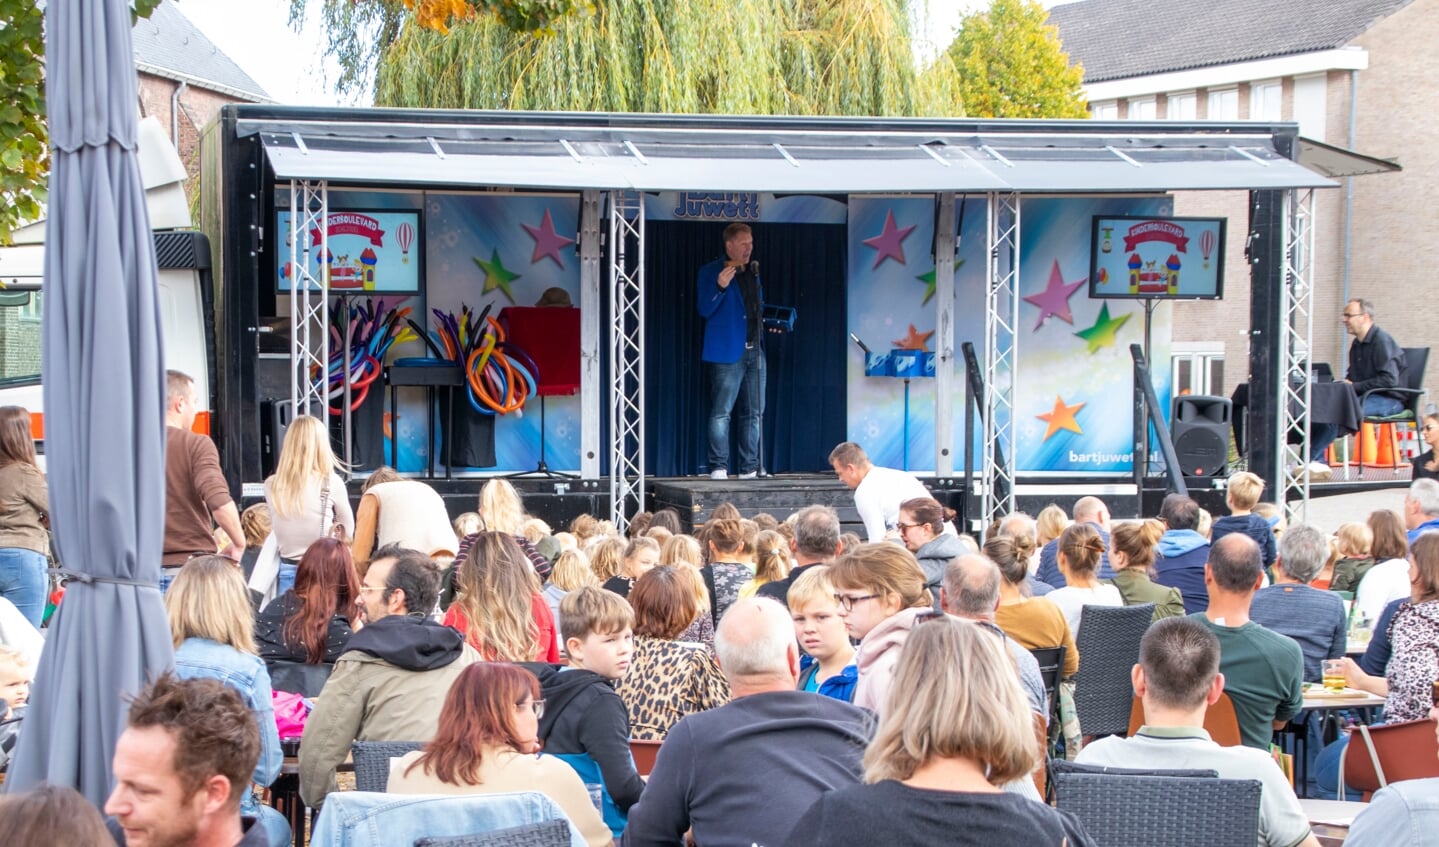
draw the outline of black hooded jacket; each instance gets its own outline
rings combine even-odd
[[[539,724],[539,734],[545,753],[569,758],[586,754],[598,768],[607,795],[621,812],[626,812],[640,797],[644,784],[636,771],[629,747],[629,721],[627,709],[611,681],[591,671],[539,663],[524,663],[539,678],[546,703],[544,714]]]

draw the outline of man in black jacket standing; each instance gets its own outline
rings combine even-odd
[[[1405,407],[1402,395],[1385,393],[1382,389],[1398,387],[1407,364],[1403,350],[1390,335],[1375,324],[1373,304],[1368,300],[1355,299],[1348,301],[1341,316],[1347,330],[1356,339],[1351,343],[1346,379],[1363,402],[1362,414],[1367,417],[1395,415]],[[1328,475],[1330,471],[1325,459],[1327,448],[1339,436],[1336,423],[1312,422],[1310,468],[1311,474]],[[1365,398],[1365,393],[1376,389],[1381,390]]]

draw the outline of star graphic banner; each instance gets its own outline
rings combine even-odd
[[[532,264],[537,263],[543,258],[550,258],[560,269],[565,267],[560,251],[570,245],[575,243],[575,239],[559,235],[555,230],[550,210],[548,208],[544,211],[541,223],[538,227],[523,222],[522,227],[535,242],[531,260]]]
[[[485,276],[485,281],[483,287],[483,293],[489,293],[499,289],[507,298],[512,305],[516,303],[510,284],[522,275],[511,271],[504,267],[498,249],[494,247],[490,261],[485,261],[477,257],[473,257],[473,261],[481,268]]]
[[[1127,322],[1131,315],[1127,314],[1111,319],[1107,302],[1101,308],[1095,324],[1089,328],[1073,333],[1077,336],[1085,340],[1087,344],[1087,352],[1092,354],[1104,347],[1115,346],[1118,330]]]
[[[901,228],[896,225],[893,211],[889,210],[886,215],[885,223],[880,234],[863,240],[863,244],[876,250],[877,254],[871,270],[878,269],[886,259],[892,258],[902,265],[906,264],[903,242],[915,230],[916,224]]]
[[[1062,430],[1082,435],[1083,431],[1077,421],[1075,415],[1087,404],[1083,402],[1072,405],[1066,404],[1061,396],[1056,396],[1054,406],[1050,412],[1036,415],[1038,419],[1046,422],[1047,430],[1042,440],[1046,441]]]
[[[1039,315],[1033,330],[1037,332],[1051,315],[1073,326],[1073,317],[1069,304],[1071,297],[1086,283],[1087,277],[1071,283],[1065,282],[1057,258],[1053,263],[1045,289],[1040,293],[1023,297],[1024,301],[1039,308]]]

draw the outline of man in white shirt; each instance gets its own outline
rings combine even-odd
[[[1262,785],[1258,844],[1264,847],[1319,847],[1287,778],[1267,752],[1242,746],[1220,747],[1202,727],[1207,706],[1217,702],[1224,688],[1224,676],[1218,672],[1220,653],[1219,639],[1195,617],[1177,617],[1160,620],[1151,626],[1141,641],[1140,661],[1132,670],[1133,687],[1143,702],[1145,722],[1136,735],[1128,738],[1110,737],[1087,744],[1076,759],[1079,764],[1138,769],[1183,769],[1214,770],[1220,778],[1258,780]],[[1162,843],[1163,821],[1156,821],[1155,843]]]
[[[909,499],[934,497],[919,480],[905,472],[873,465],[862,447],[853,442],[844,442],[833,449],[828,459],[841,481],[855,492],[855,504],[865,528],[868,542],[884,541],[887,532],[894,529],[898,521],[900,504]]]

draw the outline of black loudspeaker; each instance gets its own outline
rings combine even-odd
[[[1232,406],[1229,398],[1214,396],[1185,395],[1174,398],[1171,433],[1180,468],[1186,478],[1221,478],[1227,475],[1228,441],[1231,425]]]

